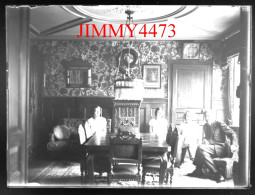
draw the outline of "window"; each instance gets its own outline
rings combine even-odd
[[[240,83],[240,71],[239,54],[235,54],[235,55],[230,56],[227,58],[227,62],[229,71],[228,93],[229,114],[229,123],[234,126],[239,126],[239,113],[240,99],[236,97],[236,90]]]

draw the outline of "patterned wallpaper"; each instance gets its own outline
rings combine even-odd
[[[167,91],[168,88],[167,83],[167,59],[182,59],[182,53],[183,41],[133,41],[129,42],[117,41],[77,41],[69,40],[63,41],[41,40],[33,40],[31,45],[37,45],[44,58],[44,71],[46,78],[44,92],[44,96],[114,96],[114,87],[113,89],[114,80],[123,76],[118,71],[117,65],[118,67],[117,57],[123,48],[132,47],[138,52],[138,59],[136,66],[131,69],[132,78],[142,78],[142,64],[161,64],[161,89],[145,89],[145,93],[144,97],[165,98],[168,96]],[[92,65],[92,88],[67,88],[66,85],[65,70],[61,63],[63,59],[67,60],[74,57],[89,61]],[[212,61],[215,67],[219,66],[221,60],[222,48],[221,43],[216,41],[195,41],[200,43],[200,50],[199,61]]]

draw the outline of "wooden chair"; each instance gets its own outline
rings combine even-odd
[[[152,155],[154,154],[147,155],[143,155],[142,165],[143,169],[142,180],[142,184],[145,184],[145,177],[147,173],[156,174],[160,175],[159,176],[159,185],[162,185],[164,181],[167,165],[167,157],[166,152],[165,154],[159,155]],[[172,132],[172,125],[170,125],[168,131]]]
[[[162,185],[164,180],[166,170],[167,166],[167,160],[166,155],[162,154],[164,155],[155,155],[143,156],[142,164],[143,168],[142,181],[143,186],[145,183],[145,179],[146,173],[157,174],[159,175],[159,185]]]
[[[168,132],[169,137],[167,138],[167,142],[171,147],[171,151],[167,153],[168,160],[166,172],[166,182],[167,184],[170,176],[170,186],[172,183],[172,181],[174,173],[175,158],[176,158],[177,149],[179,137],[178,131],[176,127],[175,128],[173,132],[171,127]]]
[[[93,183],[94,181],[94,172],[98,172],[101,177],[103,172],[107,172],[109,175],[109,155],[107,154],[98,154],[91,156],[93,155],[88,155],[83,145],[85,143],[89,140],[88,139],[86,135],[86,131],[83,124],[78,127],[82,129],[79,130],[80,148],[81,146],[80,152],[81,150],[80,166],[81,178],[81,182],[82,184],[89,180],[90,181]],[[91,172],[88,171],[91,170]]]
[[[233,171],[234,173],[233,168],[234,162],[237,162],[238,156],[238,151],[235,151],[232,155],[232,157],[220,158],[213,158],[213,161],[221,174],[226,180],[228,179],[232,179],[233,177]]]
[[[117,133],[115,136],[110,138],[110,165],[109,182],[123,180],[121,181],[125,181],[136,180],[140,185],[141,175],[140,173],[142,161],[142,138],[136,138],[136,135],[130,132],[124,131]]]

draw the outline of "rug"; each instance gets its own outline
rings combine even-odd
[[[94,188],[98,188],[102,187],[107,188],[234,188],[233,180],[229,180],[225,182],[219,184],[212,180],[207,178],[196,178],[187,176],[187,174],[193,171],[196,167],[190,162],[185,162],[181,168],[174,168],[174,172],[173,181],[172,185],[164,183],[163,185],[159,186],[159,178],[157,174],[152,174],[148,173],[145,177],[145,185],[140,185],[135,181],[125,181],[113,182],[110,184],[107,183],[107,174],[103,173],[101,178],[98,173],[95,173],[94,180],[94,184],[81,184],[80,171],[80,165],[79,163],[60,161],[54,161],[49,167],[42,169],[40,173],[30,180],[29,186],[54,187],[75,187]]]

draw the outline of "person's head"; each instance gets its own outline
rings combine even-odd
[[[192,120],[192,115],[190,111],[188,109],[184,114],[183,118],[185,122],[191,122]]]
[[[92,105],[91,111],[92,117],[95,118],[100,117],[101,116],[102,108],[98,105],[94,105],[93,107]]]
[[[156,108],[155,113],[155,117],[158,118],[162,118],[163,116],[163,109],[161,107],[157,107],[159,108]]]
[[[213,117],[212,110],[205,110],[203,114],[204,114],[205,121],[209,123],[213,122],[214,118]]]

